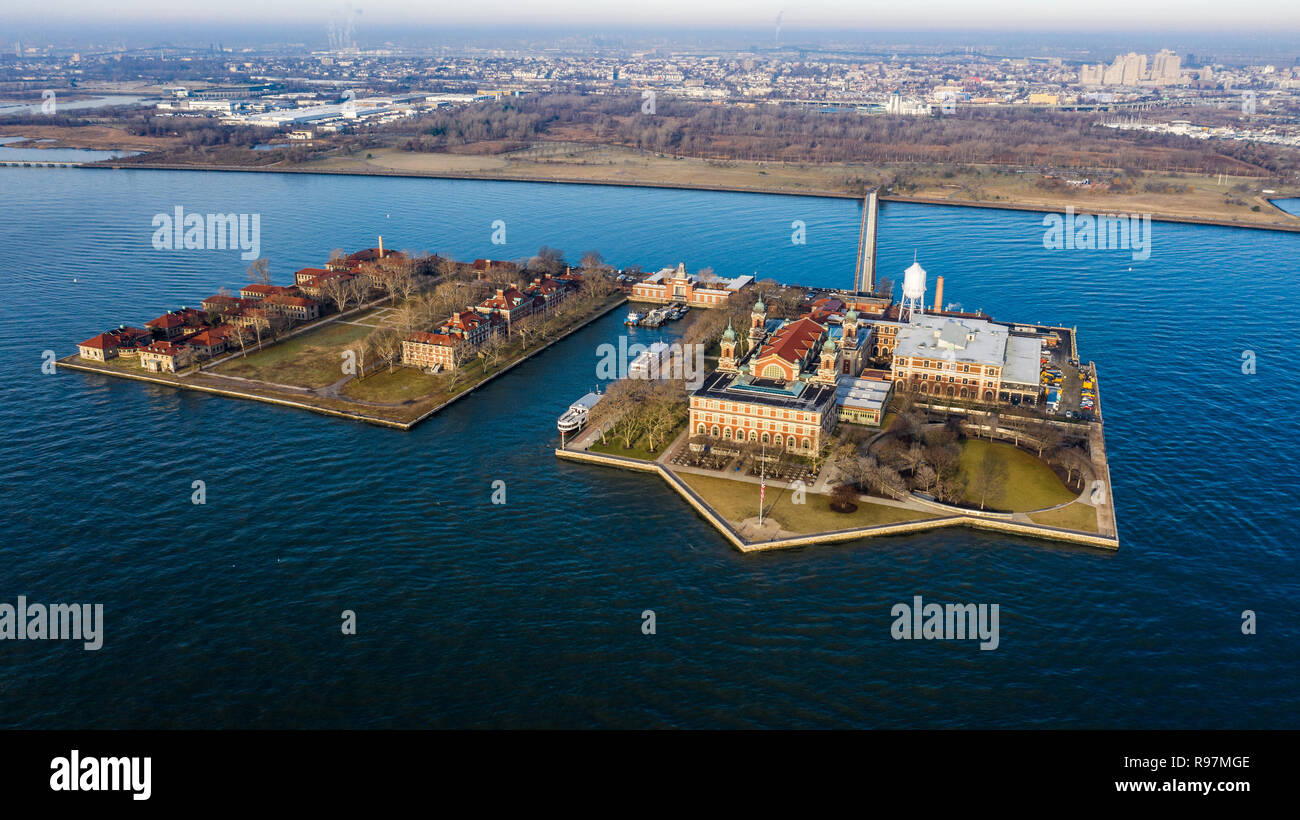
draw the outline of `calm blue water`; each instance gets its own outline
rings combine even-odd
[[[69,161],[76,162],[92,162],[107,159],[114,159],[138,154],[138,152],[111,150],[101,150],[70,148],[37,148],[9,147],[6,143],[23,141],[24,137],[0,137],[0,160],[7,161],[61,162]]]
[[[0,727],[373,727],[460,726],[1271,727],[1300,725],[1295,498],[1300,488],[1294,405],[1300,236],[1258,231],[1156,223],[1150,260],[1133,262],[1128,252],[1043,250],[1041,215],[891,203],[882,208],[880,270],[901,271],[917,255],[953,301],[1006,318],[1078,325],[1083,357],[1099,362],[1123,548],[1116,554],[961,530],[754,556],[739,555],[657,479],[554,460],[554,417],[595,383],[596,346],[624,332],[616,312],[409,433],[83,374],[41,375],[41,351],[73,352],[75,342],[118,322],[137,322],[245,280],[237,252],[157,252],[150,245],[152,215],[175,209],[261,213],[262,249],[279,281],[337,248],[386,247],[513,259],[553,244],[575,258],[594,247],[617,265],[687,265],[817,285],[846,284],[854,263],[859,214],[852,200],[487,182],[284,175],[0,168],[0,242],[9,249],[8,285],[0,309],[1,600],[103,602],[107,635],[99,653],[56,642],[0,642]],[[982,653],[974,643],[892,641],[890,607],[920,594],[930,601],[999,603],[1001,648]],[[340,635],[341,610],[357,611],[359,635]],[[1258,613],[1259,635],[1240,634],[1244,609]],[[658,635],[640,634],[642,610],[657,612]],[[489,503],[493,480],[507,481],[508,504]],[[207,482],[207,505],[189,503],[193,480]],[[807,245],[790,244],[792,220],[807,223]],[[491,245],[492,221],[506,222],[508,244]],[[1242,351],[1256,354],[1257,375],[1241,374]]]
[[[1285,199],[1270,200],[1272,203],[1288,213],[1300,216],[1300,198],[1289,198]]]

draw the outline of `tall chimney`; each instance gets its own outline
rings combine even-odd
[[[938,313],[943,311],[943,289],[944,279],[941,275],[937,277],[935,296],[934,312]]]
[[[384,255],[383,248],[383,239],[381,234],[378,238],[378,250],[379,258],[382,259]]]

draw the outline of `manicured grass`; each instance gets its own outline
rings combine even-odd
[[[212,369],[212,373],[304,387],[324,387],[343,378],[341,353],[348,344],[369,334],[374,328],[339,322],[333,322],[283,341],[270,344],[258,352],[250,352],[248,356],[238,356]]]
[[[1064,507],[1047,512],[1030,514],[1029,518],[1036,523],[1069,529],[1093,532],[1099,532],[1096,508],[1078,502],[1074,502]]]
[[[934,515],[858,500],[858,510],[852,513],[839,513],[830,509],[828,497],[807,492],[804,504],[792,504],[793,492],[785,488],[769,485],[766,496],[767,509],[765,515],[774,519],[787,531],[802,534],[833,531],[932,518]],[[676,474],[695,491],[722,517],[736,524],[758,515],[759,484],[680,472]]]
[[[985,499],[985,509],[1018,512],[1039,509],[1067,502],[1078,495],[1066,487],[1049,467],[1033,455],[1009,444],[968,438],[963,442],[959,468],[961,478],[966,484],[965,503],[978,507],[980,499],[973,485],[972,474],[986,452],[992,452],[1006,468],[1006,479],[1001,489]]]
[[[446,383],[446,377],[427,375],[417,368],[411,367],[395,367],[391,375],[386,367],[367,375],[364,379],[348,381],[341,391],[343,396],[364,401],[387,402],[399,402],[426,397],[443,389]]]

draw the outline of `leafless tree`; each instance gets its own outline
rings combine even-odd
[[[335,304],[336,310],[340,313],[344,311],[351,297],[352,290],[348,283],[340,277],[331,277],[326,279],[322,287],[324,295]]]
[[[924,491],[928,493],[932,490],[935,484],[938,479],[938,475],[933,467],[928,464],[922,464],[917,470],[914,475],[916,485]]]
[[[843,483],[835,486],[830,493],[830,508],[838,512],[854,512],[857,508],[858,492],[851,483]]]
[[[998,495],[1005,487],[1008,477],[1008,469],[1004,462],[998,457],[993,447],[988,447],[970,471],[970,489],[979,499],[980,509],[984,510],[987,502],[990,497]]]
[[[265,258],[259,258],[252,261],[248,266],[246,271],[249,281],[255,284],[270,285],[271,279],[269,268],[269,261]]]

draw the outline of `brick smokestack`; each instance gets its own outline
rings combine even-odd
[[[943,290],[944,280],[943,276],[938,276],[937,279],[935,295],[934,312],[938,313],[943,311]]]

